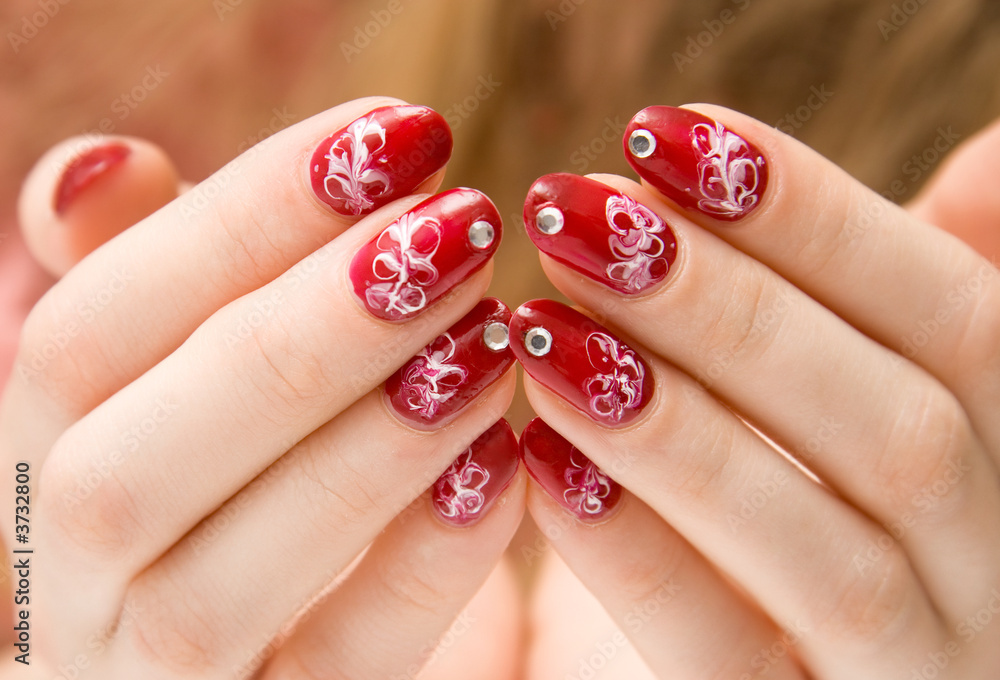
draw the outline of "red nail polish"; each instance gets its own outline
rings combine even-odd
[[[476,305],[473,310],[427,346],[386,381],[386,393],[393,408],[403,419],[421,425],[436,423],[461,409],[505,373],[515,360],[509,348],[508,331],[511,312],[499,299],[485,298]]]
[[[625,156],[641,177],[682,208],[699,211],[715,219],[733,221],[743,218],[759,206],[767,185],[768,171],[764,156],[758,148],[739,135],[712,119],[690,110],[663,106],[654,106],[642,110],[631,120],[624,133]]]
[[[539,249],[563,264],[621,293],[634,294],[648,290],[664,279],[676,257],[677,244],[673,232],[659,215],[630,197],[594,180],[567,173],[545,175],[533,184],[525,202],[523,216],[528,235]]]
[[[69,163],[63,172],[54,196],[54,209],[56,214],[61,216],[80,193],[84,191],[101,177],[122,163],[131,153],[130,146],[117,142],[112,142],[88,149]]]
[[[434,484],[432,492],[432,506],[440,518],[446,522],[458,526],[467,526],[479,520],[510,483],[518,467],[518,445],[515,435],[506,420],[501,419],[474,441],[468,449],[461,454]]]
[[[519,451],[529,474],[556,502],[581,520],[593,522],[599,521],[613,511],[621,499],[622,487],[609,477],[579,450],[539,418],[535,418],[527,425],[520,438]]]
[[[365,215],[394,200],[408,194],[446,164],[452,152],[452,137],[450,129],[442,116],[429,108],[420,106],[391,106],[378,108],[328,137],[321,143],[312,156],[310,167],[313,190],[320,199],[338,213],[349,216]]]
[[[501,219],[494,204],[482,193],[473,189],[459,188],[441,193],[422,202],[396,220],[360,249],[351,262],[350,275],[355,292],[370,313],[381,319],[397,321],[413,317],[485,265],[498,247],[502,233]]]
[[[510,327],[511,349],[529,375],[599,423],[611,426],[623,425],[637,418],[654,393],[653,376],[647,364],[635,351],[598,323],[563,304],[550,300],[533,300],[524,304],[513,313]]]

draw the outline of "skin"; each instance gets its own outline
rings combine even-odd
[[[708,106],[699,109],[749,137],[768,154],[773,174],[771,196],[747,221],[726,228],[675,210],[651,189],[616,176],[594,176],[658,211],[676,230],[682,255],[666,283],[638,300],[624,299],[542,258],[549,279],[582,307],[605,311],[608,323],[634,342],[654,369],[658,394],[640,422],[612,433],[528,378],[525,389],[536,411],[631,491],[618,511],[598,527],[576,524],[520,473],[488,516],[469,530],[450,530],[431,516],[426,495],[409,480],[446,464],[507,408],[514,390],[510,374],[440,431],[415,432],[390,415],[376,391],[382,375],[360,384],[331,348],[373,363],[380,347],[398,338],[401,362],[471,308],[486,289],[489,267],[459,287],[454,298],[403,329],[369,321],[335,276],[359,245],[421,198],[405,198],[355,225],[339,222],[312,201],[304,178],[275,182],[275,174],[323,134],[386,101],[359,99],[297,124],[244,161],[245,179],[186,225],[165,205],[179,190],[176,174],[163,154],[135,139],[136,165],[61,221],[48,207],[62,147],[38,164],[19,202],[25,242],[58,280],[25,323],[19,352],[29,357],[65,325],[66,315],[124,265],[144,273],[35,376],[8,380],[0,422],[0,442],[9,462],[27,457],[44,480],[32,531],[51,559],[36,562],[38,612],[57,624],[37,631],[38,658],[66,666],[92,637],[120,622],[122,631],[84,669],[94,677],[225,677],[234,668],[267,656],[259,677],[379,677],[406,673],[481,588],[475,625],[429,674],[455,678],[473,662],[503,678],[512,676],[518,626],[508,577],[493,570],[521,517],[525,503],[560,555],[630,640],[617,665],[618,677],[642,677],[636,649],[652,674],[674,677],[736,677],[766,669],[768,678],[893,678],[945,648],[961,620],[982,608],[1000,582],[997,398],[994,352],[997,280],[983,275],[979,294],[911,360],[900,355],[899,338],[940,304],[941,293],[977,275],[997,247],[998,209],[981,183],[995,174],[1000,127],[966,143],[908,212],[885,205],[884,218],[849,248],[838,237],[852,211],[878,200],[810,150],[737,113]],[[557,633],[594,627],[600,614],[576,607],[581,595],[557,564],[545,569],[532,618],[541,625],[529,658],[529,677],[546,677],[586,656]],[[161,430],[70,513],[60,502],[135,419],[135,409],[165,397],[187,404]],[[268,342],[219,353],[218,334],[277,289],[293,303],[258,331]],[[940,677],[983,678],[996,667],[997,629],[987,627],[953,657]],[[908,511],[913,495],[943,479],[950,462],[968,470],[895,541],[881,544],[882,528]],[[816,485],[733,415],[724,401],[790,451],[814,453],[805,462],[828,486]],[[734,534],[725,520],[748,494],[773,479],[780,489]],[[261,236],[245,205],[293,216],[296,229]],[[290,636],[282,626],[333,576],[343,582]],[[790,300],[784,319],[753,339],[739,331],[776,300]],[[292,287],[289,266],[315,251],[329,275]],[[728,349],[736,360],[704,390],[692,378]],[[825,416],[835,422],[816,453],[808,449]],[[22,302],[10,295],[4,314],[20,327]],[[224,517],[236,517],[217,538],[199,542]],[[278,635],[285,643],[272,655],[260,641]],[[80,262],[83,253],[118,233],[122,235]],[[855,569],[872,541],[881,549]],[[179,482],[175,470],[201,469]],[[331,328],[348,328],[333,346]],[[152,216],[131,227],[135,211]],[[439,176],[419,191],[435,191]]]

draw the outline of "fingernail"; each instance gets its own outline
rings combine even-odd
[[[650,289],[666,277],[676,257],[677,244],[674,234],[662,218],[647,207],[599,182],[572,174],[560,173],[543,176],[533,184],[525,202],[523,216],[528,235],[539,249],[557,261],[621,293],[636,294]]]
[[[117,142],[110,142],[90,149],[73,159],[64,170],[57,187],[54,197],[54,210],[57,215],[63,215],[76,198],[96,181],[123,162],[131,153],[130,146]]]
[[[446,164],[452,152],[452,135],[445,119],[432,109],[420,106],[390,106],[376,109],[326,138],[313,153],[310,166],[312,187],[317,196],[339,214],[350,216],[365,215],[394,200],[408,194]]]
[[[467,526],[479,520],[508,486],[518,468],[518,445],[515,435],[506,420],[501,419],[474,441],[435,482],[432,492],[432,506],[442,520],[456,526]]]
[[[534,300],[524,304],[513,313],[510,327],[511,347],[516,357],[528,374],[597,422],[609,426],[624,425],[636,419],[654,394],[653,377],[647,364],[638,354],[608,330],[588,317],[560,303],[550,300]]]
[[[356,295],[372,315],[384,320],[397,321],[412,318],[455,286],[483,267],[497,249],[502,235],[501,219],[495,206],[483,193],[472,189],[458,188],[441,193],[422,202],[388,226],[360,249],[351,262],[350,275]]]
[[[529,474],[558,504],[583,521],[595,522],[605,518],[621,501],[622,487],[609,477],[578,449],[539,418],[535,418],[527,425],[520,438],[519,451]]]
[[[639,175],[680,207],[697,211],[719,220],[734,221],[745,217],[760,204],[767,184],[768,170],[764,156],[758,148],[739,135],[710,118],[690,110],[664,106],[653,106],[640,111],[629,123],[624,134],[625,156]]]
[[[509,348],[509,325],[511,314],[506,305],[496,298],[484,298],[469,313],[432,342],[386,380],[386,393],[392,407],[401,418],[419,426],[437,423],[460,410],[500,377],[514,363],[514,357]]]

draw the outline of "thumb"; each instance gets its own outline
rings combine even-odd
[[[908,208],[917,217],[940,227],[960,238],[988,258],[993,259],[1000,255],[1000,119],[959,147],[936,173]]]
[[[174,165],[160,148],[141,139],[125,137],[111,137],[95,140],[76,136],[62,142],[45,154],[30,172],[21,191],[18,207],[20,225],[28,248],[36,260],[54,276],[61,276],[93,250],[178,196],[179,179]]]

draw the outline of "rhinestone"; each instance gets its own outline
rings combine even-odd
[[[498,322],[493,322],[484,328],[483,339],[484,343],[490,350],[497,351],[501,351],[507,348],[509,344],[509,329],[504,323]]]
[[[546,355],[551,350],[552,344],[552,336],[550,332],[542,327],[536,327],[527,331],[525,335],[524,342],[526,350],[534,356],[539,357]]]
[[[563,214],[559,208],[552,206],[544,208],[537,213],[535,222],[538,230],[545,234],[550,235],[557,233],[563,228],[564,222],[564,218]]]
[[[481,220],[473,223],[469,228],[468,237],[469,241],[475,249],[483,250],[491,246],[495,237],[495,229],[489,222]]]
[[[650,132],[644,129],[636,129],[631,134],[628,141],[628,146],[631,153],[638,158],[645,158],[651,155],[655,151],[656,145],[656,139]]]

